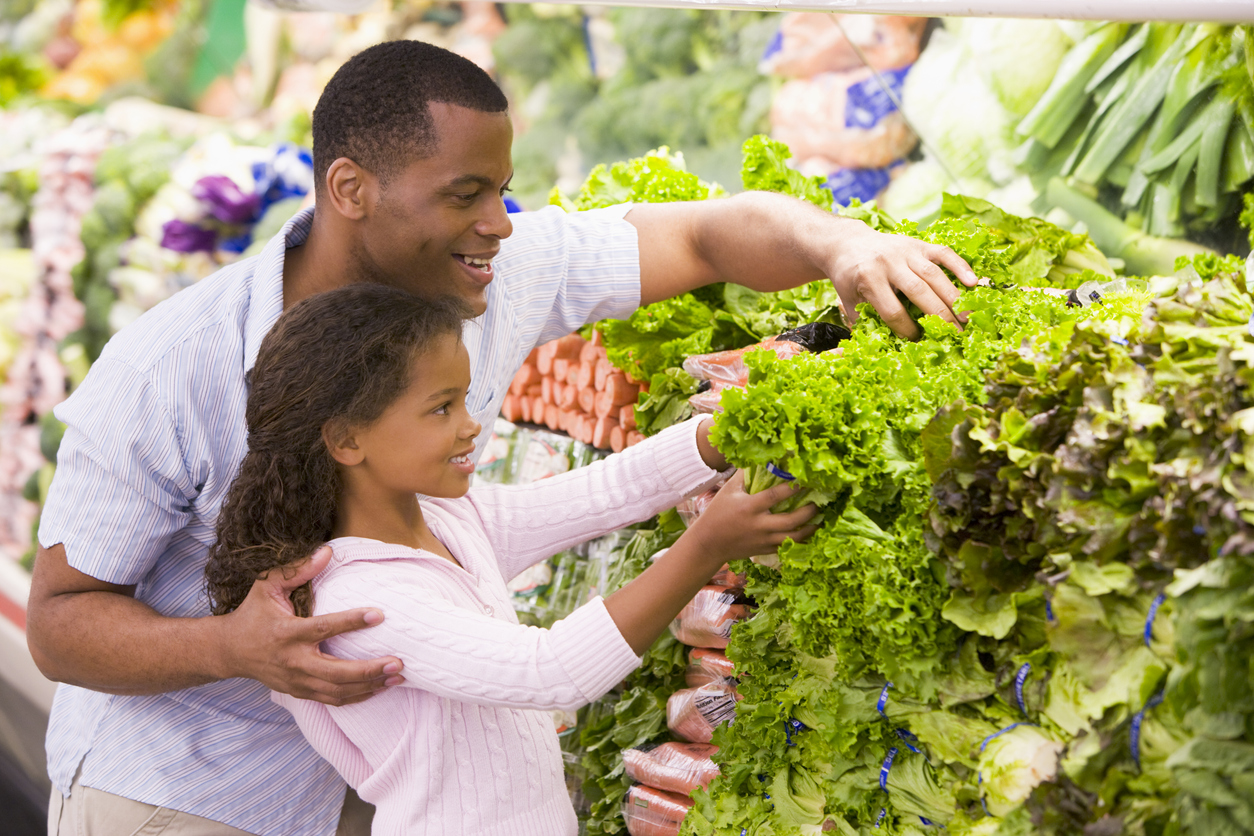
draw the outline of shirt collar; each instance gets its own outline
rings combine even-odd
[[[255,364],[262,341],[283,313],[283,274],[286,249],[304,244],[312,226],[314,208],[309,208],[299,212],[286,223],[280,232],[269,241],[262,251],[255,266],[244,336],[244,372],[249,373]]]

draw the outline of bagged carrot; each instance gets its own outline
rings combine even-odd
[[[740,699],[733,685],[725,681],[677,691],[667,700],[667,724],[672,733],[686,741],[694,743],[710,743],[714,729],[721,725],[729,723],[734,719],[736,702]]]
[[[709,585],[701,589],[670,626],[671,633],[682,643],[694,647],[723,649],[727,646],[733,624],[750,617],[751,608],[741,589]]]
[[[710,744],[669,742],[657,746],[628,749],[623,752],[624,771],[630,779],[653,788],[688,795],[698,787],[706,789],[719,774],[719,768],[710,758],[719,748]]]
[[[677,836],[685,816],[693,804],[691,800],[681,795],[638,784],[630,787],[623,803],[623,814],[628,832],[633,836]]]
[[[735,681],[734,665],[722,651],[702,648],[694,648],[690,653],[688,666],[685,672],[685,680],[688,686],[695,687],[714,683]]]

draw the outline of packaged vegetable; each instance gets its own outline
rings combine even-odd
[[[817,353],[833,349],[850,336],[848,329],[823,322],[815,322],[790,330],[743,348],[688,357],[683,363],[683,370],[699,381],[709,381],[708,389],[704,384],[697,394],[689,398],[689,402],[697,412],[713,412],[717,407],[721,390],[728,387],[745,387],[748,382],[748,370],[744,361],[745,354],[761,349],[770,349],[781,359],[786,360],[805,352]]]
[[[745,575],[739,574],[731,570],[729,565],[725,564],[713,577],[710,581],[708,585],[728,588],[743,589],[745,584],[746,579]]]
[[[739,696],[731,683],[723,681],[694,688],[681,689],[672,694],[667,703],[667,724],[672,733],[684,740],[695,743],[710,743],[714,729],[733,720],[735,713],[735,706]]]
[[[740,589],[708,585],[701,589],[670,626],[671,633],[682,643],[693,647],[714,648],[721,649],[726,647],[733,625],[749,617],[752,610]]]
[[[688,795],[698,787],[707,788],[719,774],[719,768],[710,758],[719,748],[711,744],[668,742],[654,747],[647,746],[629,749],[623,752],[623,761],[626,774],[632,780],[656,789]]]
[[[637,784],[629,789],[623,804],[623,816],[629,833],[633,836],[677,836],[684,818],[694,802],[681,795]]]
[[[685,672],[685,679],[688,686],[697,687],[704,685],[729,681],[734,681],[735,672],[734,665],[722,651],[704,648],[693,648],[689,656],[689,664]]]

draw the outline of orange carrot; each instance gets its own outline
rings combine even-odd
[[[532,399],[532,406],[531,421],[536,424],[543,424],[548,403],[541,397],[537,396]]]
[[[585,413],[590,415],[594,414],[595,408],[595,400],[597,393],[590,387],[578,389],[578,404],[580,409]]]
[[[531,422],[532,405],[533,399],[526,396],[519,397],[520,415],[520,420],[527,423]]]
[[[627,446],[633,446],[645,440],[645,437],[640,432],[633,430],[627,434],[626,442]]]
[[[518,394],[507,394],[502,404],[501,411],[501,415],[508,421],[515,422],[519,420],[521,416],[521,412],[519,398]]]
[[[637,385],[628,382],[626,376],[620,373],[615,373],[607,377],[605,391],[609,396],[614,407],[619,407],[636,402],[639,389]]]
[[[557,406],[550,404],[546,404],[544,411],[544,424],[554,431],[558,430],[560,426],[559,422],[560,412]]]
[[[554,360],[552,370],[553,377],[557,380],[564,382],[567,376],[570,364],[570,359],[558,357]]]
[[[635,404],[628,404],[621,407],[619,414],[618,422],[628,431],[636,429],[635,408]]]
[[[564,409],[573,409],[576,405],[578,400],[579,392],[577,387],[569,384],[562,387],[562,393],[558,405]]]
[[[524,392],[530,386],[538,382],[542,378],[534,365],[527,364],[522,366],[515,375],[509,388],[509,392],[516,395]]]
[[[615,426],[611,429],[610,438],[610,446],[612,451],[616,453],[622,451],[625,447],[625,433],[621,426]]]
[[[610,437],[613,430],[618,427],[618,422],[611,417],[607,416],[596,420],[590,443],[595,447],[604,449],[610,446]]]
[[[597,344],[594,337],[594,341],[586,342],[582,348],[579,356],[579,360],[581,364],[590,362],[594,364],[598,355]]]
[[[523,394],[527,397],[534,398],[541,396],[543,388],[541,382],[537,380],[537,382],[527,387],[527,388]]]
[[[612,371],[612,367],[607,359],[602,359],[597,361],[594,371],[594,386],[597,391],[602,391],[605,387],[607,378]]]
[[[576,383],[581,389],[593,389],[595,373],[595,360],[582,360],[578,368]]]
[[[555,354],[555,359],[560,358],[569,360],[578,358],[583,346],[586,341],[576,333],[564,336],[556,341]]]
[[[551,404],[555,403],[554,390],[554,382],[552,378],[547,376],[541,379],[542,389],[541,396],[546,404]]]
[[[591,418],[584,417],[579,420],[578,425],[578,432],[577,439],[585,444],[592,444],[595,429],[594,422]]]

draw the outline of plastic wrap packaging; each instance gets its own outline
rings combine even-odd
[[[788,359],[805,351],[804,347],[798,343],[776,337],[768,338],[758,343],[741,348],[701,355],[694,355],[687,358],[683,364],[684,371],[698,380],[708,380],[714,383],[742,387],[747,385],[748,370],[744,362],[744,354],[764,348],[772,350],[782,359]]]
[[[735,572],[730,569],[729,565],[725,564],[711,579],[708,585],[742,590],[746,582],[746,576]]]
[[[693,804],[692,800],[681,795],[638,784],[630,787],[623,803],[623,814],[628,832],[633,836],[677,836],[684,818]]]
[[[701,589],[670,626],[671,633],[682,643],[693,647],[722,649],[726,647],[734,624],[749,617],[751,608],[739,589],[708,585]]]
[[[684,740],[693,743],[709,743],[712,739],[714,729],[733,720],[735,713],[735,706],[739,696],[731,683],[725,681],[677,691],[667,700],[667,724],[672,733]]]
[[[820,352],[833,349],[851,334],[846,328],[821,322],[808,324],[743,348],[688,357],[683,364],[684,371],[696,379],[709,382],[689,399],[689,403],[698,414],[710,414],[717,411],[722,389],[729,387],[745,387],[748,381],[748,370],[743,358],[750,352],[761,349],[771,349],[781,359],[785,360],[804,352]]]
[[[722,651],[703,648],[694,648],[690,653],[688,666],[685,672],[685,680],[689,687],[698,687],[709,684],[735,682],[734,665]]]
[[[927,18],[860,14],[848,15],[806,12],[784,14],[777,38],[772,43],[759,66],[762,72],[790,78],[808,78],[823,72],[837,72],[863,67],[863,55],[871,67],[881,71],[910,66],[919,56],[921,39],[928,22]]]
[[[686,498],[676,506],[676,510],[686,526],[690,526],[706,509],[717,493],[717,489],[712,489],[701,494]]]
[[[669,742],[657,746],[628,749],[623,752],[624,768],[628,778],[652,788],[678,793],[687,796],[699,787],[706,789],[719,774],[719,767],[710,759],[719,748],[710,744]]]

